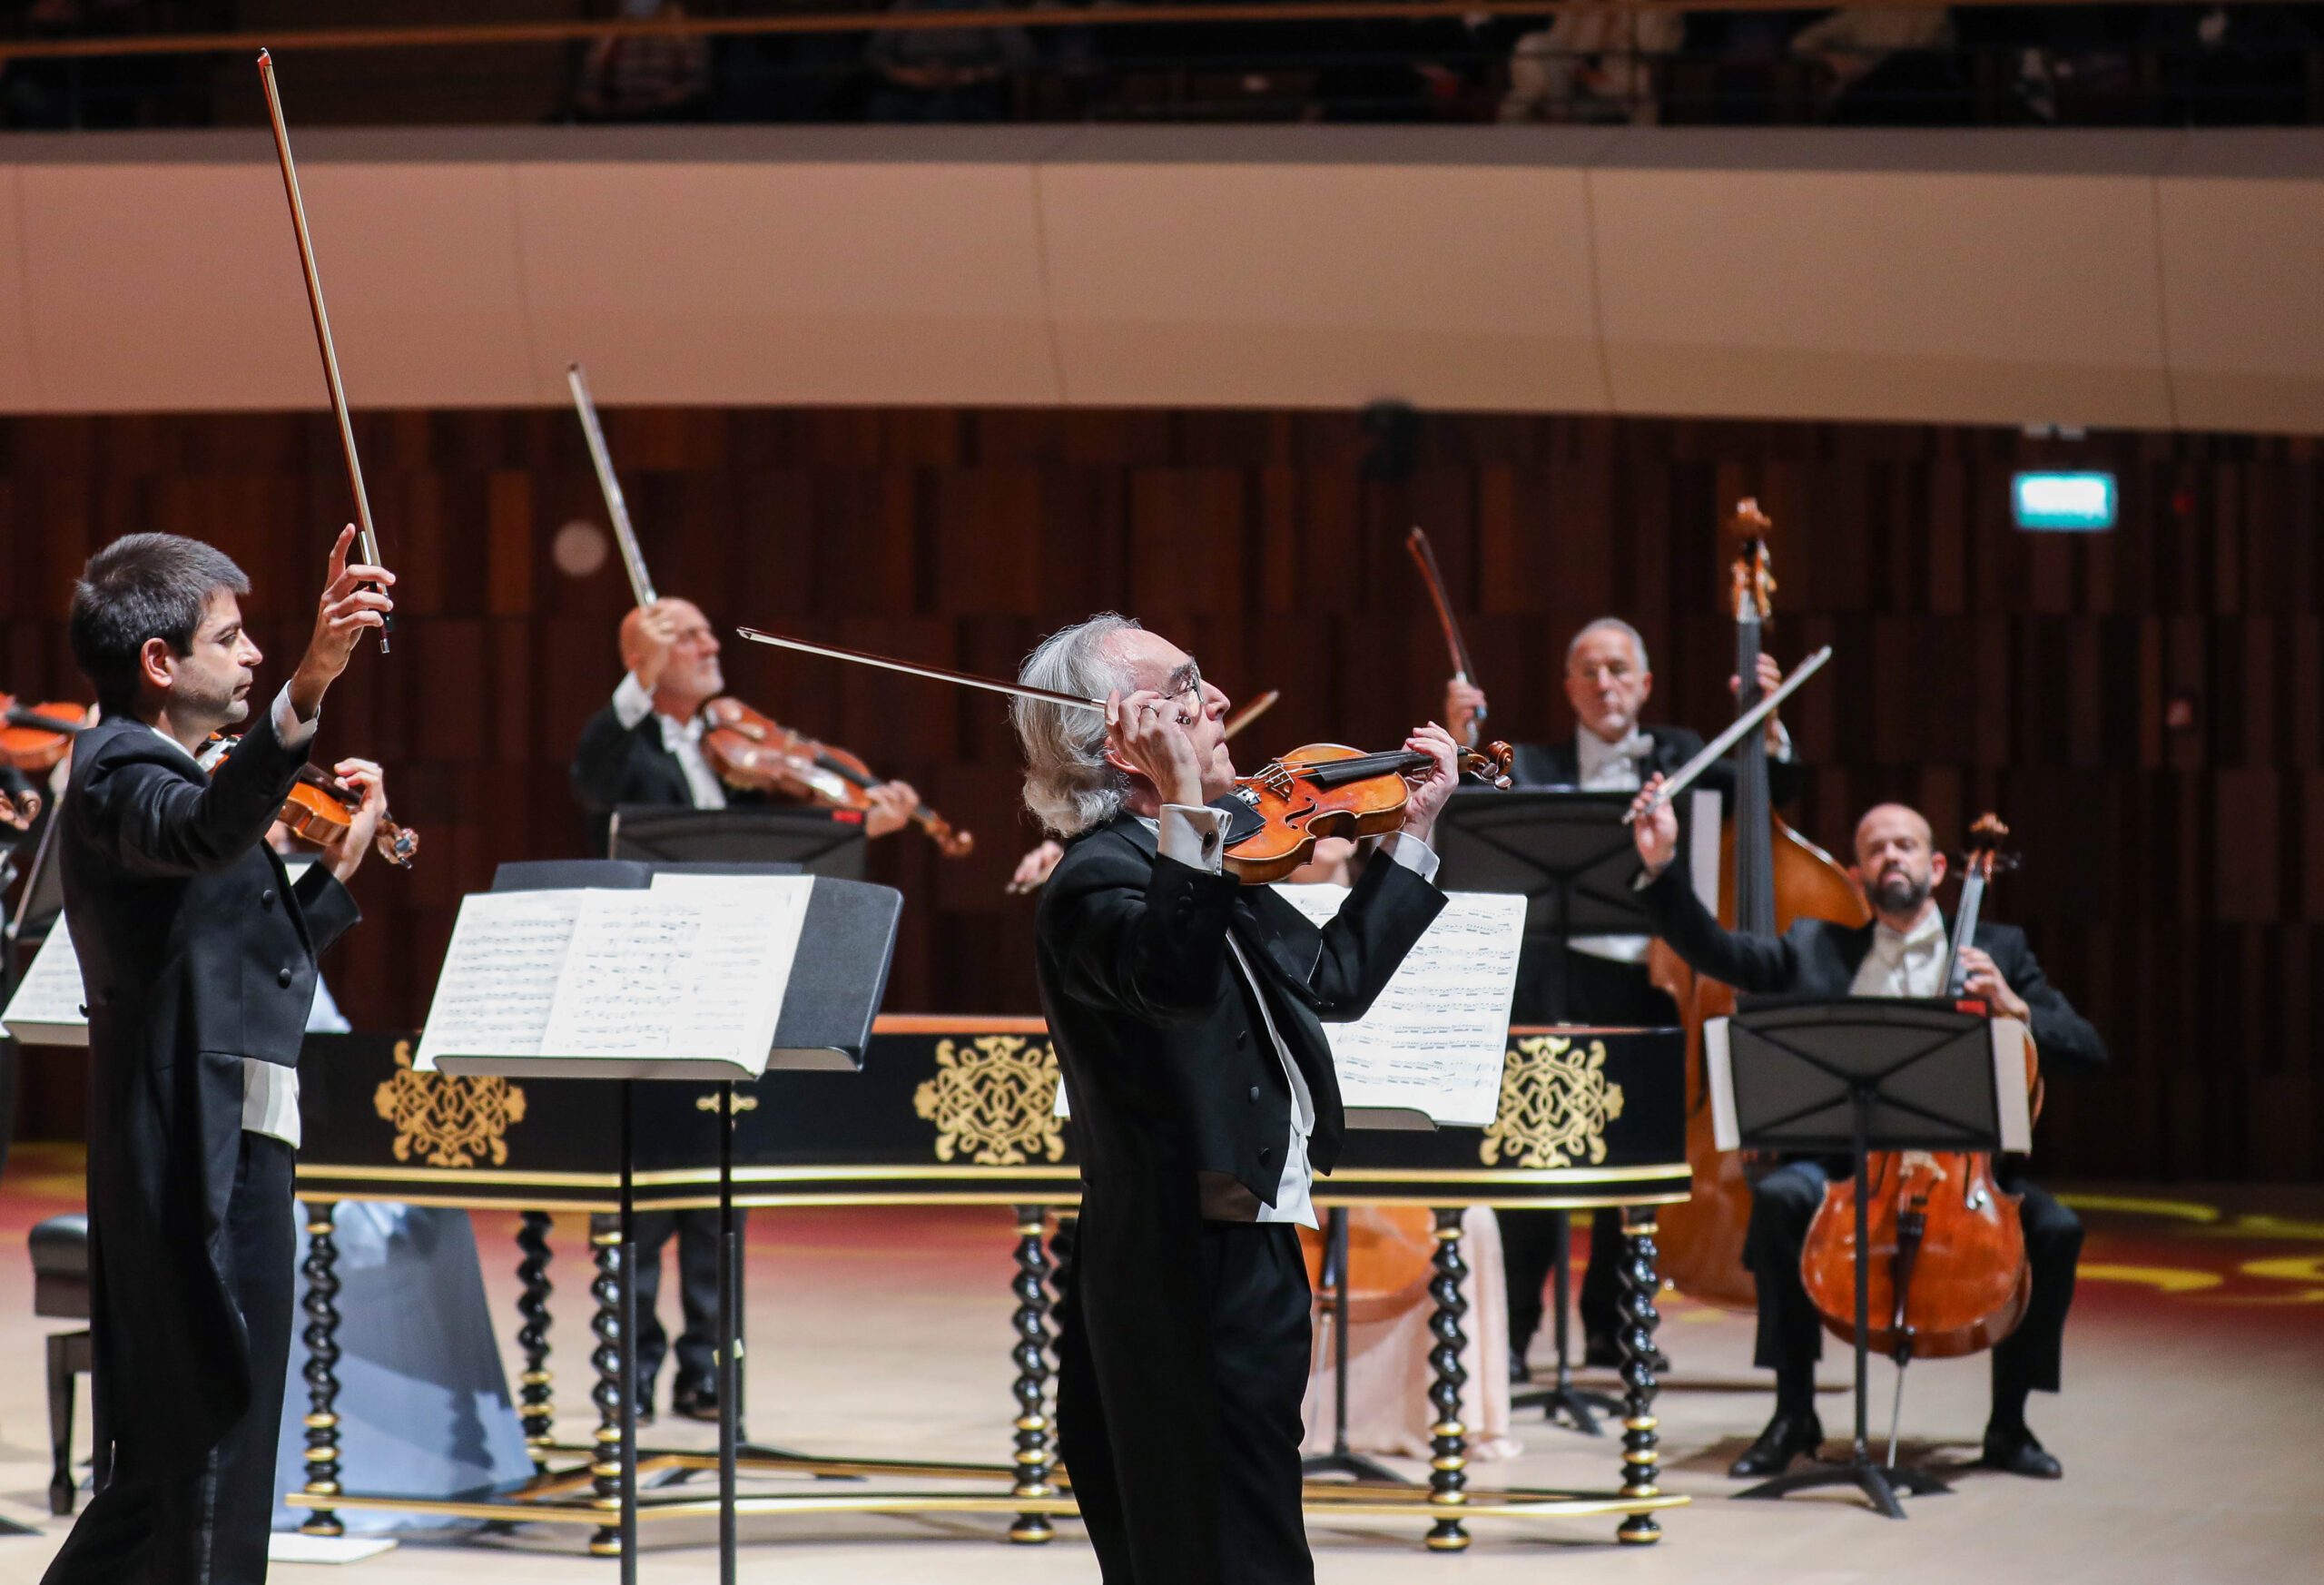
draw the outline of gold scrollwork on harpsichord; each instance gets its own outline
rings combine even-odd
[[[1053,1164],[1062,1159],[1065,1143],[1054,1107],[1059,1071],[1051,1045],[1022,1037],[995,1034],[959,1043],[946,1039],[935,1046],[936,1076],[919,1086],[914,1099],[915,1112],[936,1127],[935,1154],[940,1162],[951,1162],[956,1153],[966,1153],[978,1167],[1020,1166],[1038,1154]]]
[[[430,1166],[451,1168],[474,1167],[488,1154],[494,1166],[504,1165],[509,1157],[504,1134],[526,1116],[523,1088],[498,1076],[469,1077],[414,1070],[410,1041],[399,1040],[393,1051],[398,1071],[375,1090],[375,1110],[398,1131],[392,1151],[399,1163],[419,1155]]]
[[[1600,1164],[1605,1159],[1604,1127],[1622,1113],[1622,1087],[1607,1081],[1604,1071],[1606,1054],[1602,1040],[1591,1040],[1585,1048],[1568,1037],[1542,1035],[1519,1039],[1506,1059],[1496,1120],[1485,1129],[1480,1155],[1484,1166],[1500,1165],[1504,1155],[1510,1167],[1529,1169],[1556,1169],[1582,1163]]]

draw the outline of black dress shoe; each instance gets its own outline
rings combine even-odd
[[[1625,1362],[1619,1344],[1610,1334],[1586,1334],[1582,1363],[1584,1366],[1620,1369]]]
[[[1815,1456],[1824,1436],[1819,1419],[1812,1411],[1805,1413],[1777,1413],[1750,1448],[1730,1466],[1729,1476],[1738,1479],[1766,1479],[1783,1473],[1798,1455]]]
[[[1512,1344],[1509,1351],[1509,1379],[1512,1384],[1525,1384],[1531,1381],[1530,1368],[1527,1363],[1523,1349]]]
[[[677,1383],[674,1386],[671,1403],[672,1412],[678,1416],[698,1421],[715,1422],[719,1417],[719,1405],[715,1382],[711,1381]]]
[[[2053,1480],[2062,1478],[2063,1469],[2060,1461],[2043,1448],[2029,1429],[2000,1433],[1988,1431],[1977,1467],[2033,1478]]]

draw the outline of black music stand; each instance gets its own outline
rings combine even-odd
[[[769,1068],[861,1069],[887,981],[903,898],[893,888],[817,876],[775,1030]],[[737,1461],[742,1450],[740,1314],[743,1262],[733,1200],[734,1079],[719,1088],[720,1158],[719,1541],[721,1585],[735,1585],[737,1564]],[[635,1585],[637,1551],[636,1251],[634,1231],[635,1077],[621,1077],[619,1141],[621,1506],[621,1585]],[[495,892],[587,886],[609,890],[645,890],[656,871],[744,875],[797,874],[796,863],[677,862],[607,860],[504,863],[495,874]],[[479,1070],[453,1057],[441,1064],[447,1073]]]
[[[1852,998],[1831,1001],[1759,999],[1747,1010],[1705,1029],[1710,1086],[1721,1147],[1820,1154],[1845,1148],[1853,1154],[1856,1247],[1868,1247],[1867,1155],[1873,1148],[1991,1152],[2004,1146],[2003,1113],[1989,1020],[1945,999]],[[1856,1487],[1878,1512],[1898,1520],[1906,1516],[1896,1494],[1936,1494],[1951,1489],[1928,1471],[1880,1466],[1870,1458],[1867,1432],[1869,1265],[1858,1258],[1855,1284],[1855,1421],[1849,1460],[1783,1474],[1736,1494],[1742,1499],[1775,1499],[1800,1491],[1837,1485]]]
[[[1551,989],[1543,1006],[1527,1009],[1524,1021],[1570,1022],[1563,958],[1570,940],[1574,936],[1652,934],[1633,884],[1640,868],[1630,828],[1623,822],[1634,792],[1503,792],[1457,788],[1438,822],[1435,843],[1442,860],[1438,881],[1448,890],[1521,893],[1527,898],[1526,957],[1544,965],[1543,978]],[[1512,1409],[1540,1406],[1553,1423],[1562,1413],[1576,1431],[1602,1436],[1598,1416],[1622,1412],[1619,1399],[1574,1386],[1571,1356],[1571,1215],[1558,1209],[1552,1282],[1556,1370],[1551,1385],[1512,1392]]]
[[[776,863],[819,876],[861,881],[866,873],[865,828],[860,812],[803,805],[749,806],[711,811],[653,805],[623,805],[615,810],[609,828],[609,857],[618,860]]]

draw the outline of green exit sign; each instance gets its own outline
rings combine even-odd
[[[2115,477],[2109,472],[2017,472],[2013,477],[2012,498],[2014,523],[2021,530],[2092,532],[2112,529],[2117,522],[2118,493]]]

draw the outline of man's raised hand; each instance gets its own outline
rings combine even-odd
[[[356,538],[356,528],[349,524],[339,536],[330,553],[326,586],[318,602],[318,615],[311,640],[290,683],[290,704],[300,720],[310,720],[318,713],[323,694],[341,673],[366,629],[383,629],[394,605],[387,588],[395,582],[395,575],[382,567],[348,563],[348,554]]]
[[[1107,705],[1108,755],[1118,768],[1145,778],[1155,787],[1163,802],[1192,806],[1202,805],[1202,769],[1177,700],[1153,690],[1140,690],[1125,696],[1118,690],[1109,694]]]
[[[1658,773],[1644,784],[1630,808],[1634,844],[1649,878],[1658,877],[1675,857],[1678,840],[1678,821],[1674,807],[1668,802],[1656,802],[1656,797],[1666,778]]]
[[[1414,729],[1403,745],[1407,751],[1429,754],[1435,762],[1423,779],[1409,783],[1403,832],[1423,842],[1431,842],[1434,823],[1458,782],[1458,747],[1445,727],[1431,723]]]

